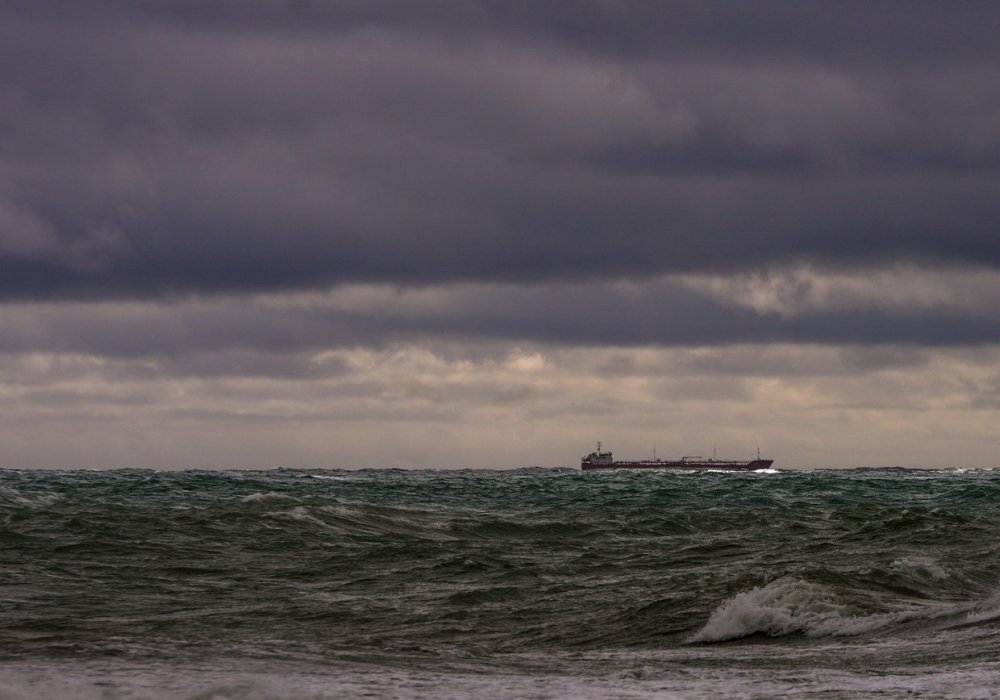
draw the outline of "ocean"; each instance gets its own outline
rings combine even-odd
[[[536,698],[991,698],[1000,696],[1000,471],[874,469],[745,473],[601,472],[531,468],[515,470],[30,471],[0,470],[0,698],[198,699],[531,697]]]

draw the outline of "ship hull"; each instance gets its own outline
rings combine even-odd
[[[695,471],[702,470],[725,471],[753,471],[770,468],[774,460],[758,459],[745,462],[737,462],[717,460],[695,461],[618,461],[607,464],[595,464],[584,460],[581,464],[581,470],[619,470],[626,469]]]

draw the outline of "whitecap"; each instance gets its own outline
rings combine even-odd
[[[244,497],[241,502],[246,503],[299,503],[298,499],[290,495],[274,492],[269,492],[265,493],[259,492],[255,492]]]
[[[1000,618],[1000,590],[990,598],[967,614],[966,621],[972,623],[989,621]]]
[[[892,562],[892,567],[897,569],[908,570],[920,574],[928,575],[932,578],[940,580],[948,577],[948,572],[935,560],[931,557],[914,555],[903,557]]]
[[[850,608],[841,602],[825,587],[795,579],[781,579],[767,585],[736,594],[724,602],[713,612],[705,625],[686,641],[691,642],[713,642],[735,639],[758,633],[779,636],[795,632],[803,632],[829,625],[831,621],[847,619],[851,613]]]
[[[735,595],[725,601],[712,613],[704,626],[688,639],[685,643],[714,642],[732,640],[756,634],[779,636],[798,633],[811,637],[855,636],[887,627],[916,620],[931,620],[969,613],[970,603],[954,603],[918,605],[887,613],[865,614],[854,609],[828,587],[798,579],[783,578]],[[1000,615],[1000,608],[988,614]]]

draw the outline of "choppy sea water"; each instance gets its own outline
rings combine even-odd
[[[149,698],[530,697],[710,698],[1000,697],[1000,472],[876,470],[742,473],[603,472],[526,469],[510,471],[0,471],[0,698]]]

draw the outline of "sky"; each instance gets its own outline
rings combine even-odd
[[[0,468],[575,467],[598,439],[623,458],[694,455],[773,457],[776,467],[1000,466],[1000,41],[1000,4],[994,2],[854,1],[431,0],[409,3],[379,0],[147,0],[14,0],[0,4]]]

